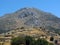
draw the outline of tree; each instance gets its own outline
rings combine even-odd
[[[59,41],[55,40],[55,44],[59,43],[57,42]]]
[[[44,39],[40,39],[40,37],[37,41],[37,44],[35,45],[48,45],[48,42]]]
[[[22,44],[27,45],[52,45],[54,44],[50,43],[44,39],[37,38],[39,39],[37,40],[36,41],[33,37],[27,36],[25,37],[17,37],[12,39],[11,45],[18,45]]]
[[[17,38],[13,38],[11,44],[12,45],[19,45],[24,43],[24,38],[18,37]]]
[[[28,36],[27,37],[26,35],[25,40],[26,45],[32,45],[33,39],[32,37]]]
[[[52,37],[50,37],[50,41],[53,41],[55,39]]]
[[[24,29],[24,27],[19,28],[22,29]]]

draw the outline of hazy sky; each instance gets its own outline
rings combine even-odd
[[[26,7],[34,7],[42,10],[48,12],[50,12],[55,15],[59,17],[60,17],[60,0],[0,0],[0,16],[2,16],[7,13],[11,13],[19,9]]]

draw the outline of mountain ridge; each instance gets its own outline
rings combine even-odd
[[[23,26],[27,27],[25,26],[29,27],[28,26],[31,28],[32,27],[42,27],[46,29],[51,30],[48,28],[51,28],[51,27],[55,29],[59,29],[58,31],[60,31],[60,30],[59,26],[60,28],[60,18],[57,17],[50,13],[45,12],[35,8],[23,8],[11,14],[6,14],[6,15],[1,17],[0,20],[0,33],[4,31],[6,32],[13,29],[23,27],[21,26],[25,27]],[[55,31],[56,30],[54,30],[54,31]],[[53,30],[53,29],[52,29],[52,30]]]

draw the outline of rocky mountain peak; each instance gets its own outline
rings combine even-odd
[[[19,28],[23,26],[27,27],[25,26],[29,27],[28,26],[31,28],[32,27],[44,27],[45,29],[52,30],[56,31],[56,30],[60,31],[60,19],[52,14],[47,12],[45,12],[35,8],[23,8],[13,13],[9,14],[6,15],[0,18],[0,31],[1,29],[0,34],[2,32],[6,32],[6,31],[14,29]]]

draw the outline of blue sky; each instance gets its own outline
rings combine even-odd
[[[7,13],[11,13],[14,12],[19,9],[26,7],[34,7],[42,10],[48,12],[50,12],[60,18],[60,0],[0,0],[0,16],[2,16]]]

